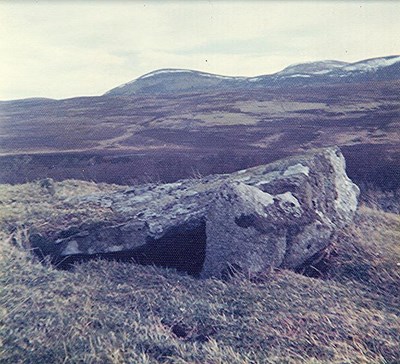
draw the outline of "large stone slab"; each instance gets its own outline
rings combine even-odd
[[[45,255],[50,255],[55,263],[64,264],[77,260],[101,256],[119,259],[133,259],[141,263],[175,267],[203,277],[220,276],[233,269],[256,273],[271,267],[296,268],[329,245],[335,232],[350,222],[356,210],[359,188],[346,176],[344,159],[339,149],[335,147],[327,149],[316,150],[267,165],[252,168],[227,175],[218,175],[161,185],[141,185],[110,194],[100,193],[72,199],[70,203],[83,206],[87,205],[110,209],[115,216],[114,220],[90,222],[59,231],[36,231],[31,234],[31,245]]]

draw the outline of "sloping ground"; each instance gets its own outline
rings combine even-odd
[[[298,154],[308,149],[336,145],[340,146],[348,163],[348,174],[357,184],[368,182],[385,189],[399,188],[400,154],[400,106],[399,102],[400,80],[380,82],[316,85],[304,87],[276,87],[268,89],[245,90],[241,89],[173,95],[118,97],[107,96],[74,98],[65,100],[19,100],[0,103],[0,183],[21,183],[47,177],[62,180],[70,178],[120,184],[129,184],[150,179],[170,182],[191,176],[197,171],[204,175],[230,172],[272,162],[285,156]]]
[[[334,243],[328,258],[314,266],[322,272],[322,279],[316,279],[288,271],[276,270],[254,277],[237,277],[230,281],[200,280],[168,270],[125,263],[94,261],[76,266],[72,272],[60,271],[37,262],[27,251],[25,230],[30,224],[61,223],[67,219],[91,219],[90,211],[79,211],[62,203],[65,197],[121,187],[71,181],[64,181],[49,189],[45,183],[0,187],[0,281],[0,363],[220,363],[364,363],[397,363],[400,359],[399,343],[400,333],[399,304],[400,216],[361,207],[354,225],[343,231]]]

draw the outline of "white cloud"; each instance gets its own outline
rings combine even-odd
[[[400,23],[397,15],[400,9],[400,3],[360,1],[347,2],[283,2],[213,1],[201,2],[196,1],[178,2],[77,1],[71,2],[4,2],[0,3],[0,93],[0,99],[45,96],[59,98],[92,94],[100,94],[111,88],[155,69],[166,67],[190,68],[228,75],[255,75],[275,72],[292,63],[323,59],[336,59],[348,61],[355,61],[366,58],[400,53]]]

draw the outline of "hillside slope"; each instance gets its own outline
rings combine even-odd
[[[0,186],[0,254],[0,355],[2,363],[43,363],[48,362],[83,363],[256,363],[396,363],[400,360],[399,344],[399,299],[400,275],[398,271],[400,230],[400,216],[364,207],[360,208],[356,221],[336,238],[329,257],[310,269],[320,271],[320,279],[311,278],[294,272],[277,270],[250,277],[237,277],[230,281],[200,280],[168,270],[125,263],[96,261],[76,266],[73,271],[59,271],[50,266],[38,263],[28,252],[26,231],[29,226],[48,223],[48,217],[61,224],[85,213],[65,204],[66,198],[98,191],[113,191],[123,187],[75,181],[63,181],[55,184],[51,191],[39,183]]]

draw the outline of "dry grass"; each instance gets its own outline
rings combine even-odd
[[[0,213],[2,214],[0,240],[0,363],[237,363],[396,363],[400,361],[399,342],[400,328],[399,313],[399,255],[400,216],[362,207],[353,226],[342,232],[335,243],[324,279],[314,279],[289,271],[275,270],[256,277],[238,276],[229,282],[214,280],[198,280],[171,270],[106,261],[94,261],[76,266],[72,272],[59,271],[48,265],[39,263],[24,249],[26,236],[21,229],[10,240],[10,225],[26,226],[43,221],[49,213],[60,214],[61,220],[69,218],[61,207],[63,196],[77,194],[74,180],[57,184],[53,196],[58,196],[53,204],[43,196],[42,188],[31,185],[2,187]],[[97,189],[118,188],[85,184],[80,191],[93,192]],[[4,198],[15,199],[14,204]]]
[[[33,226],[38,227],[55,226],[61,229],[65,225],[79,224],[86,220],[106,219],[112,212],[107,209],[92,208],[88,205],[83,208],[76,206],[68,200],[79,195],[93,194],[108,191],[110,192],[126,188],[122,186],[74,180],[67,180],[60,182],[55,182],[50,179],[45,179],[36,182],[18,185],[0,185],[0,231],[13,232],[19,229],[29,228]]]
[[[391,304],[400,308],[400,216],[367,207],[361,205],[353,225],[341,234],[334,245],[335,255],[330,261],[329,278],[348,284],[360,284],[370,292],[380,295],[383,300],[392,299]]]

